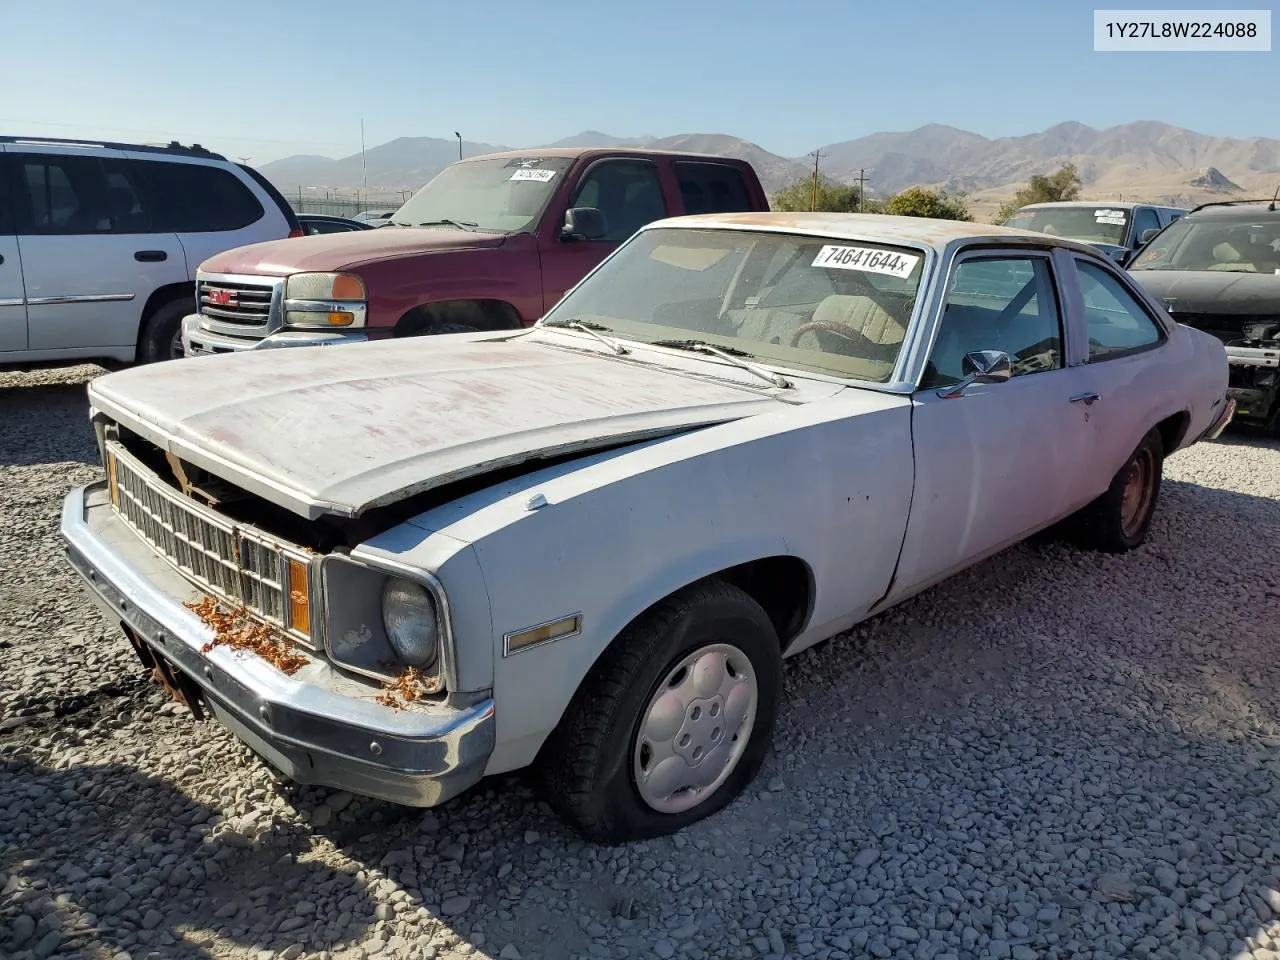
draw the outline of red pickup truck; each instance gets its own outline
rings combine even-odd
[[[197,273],[197,312],[183,319],[182,338],[186,356],[290,346],[325,345],[391,337],[516,328],[532,324],[607,255],[645,223],[666,217],[697,213],[767,211],[768,199],[750,163],[730,158],[634,149],[563,148],[499,153],[458,161],[439,173],[376,230],[312,236],[245,245],[204,260]]]

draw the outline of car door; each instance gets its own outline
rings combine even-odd
[[[904,594],[933,583],[1053,522],[1082,503],[1072,475],[1087,447],[1086,409],[1074,399],[1081,393],[1081,369],[1068,363],[1068,325],[1049,252],[983,252],[959,256],[953,265],[929,359],[914,398],[912,430],[916,461],[916,484],[894,592]],[[963,379],[966,353],[992,349],[1004,351],[1013,360],[1014,376],[1005,382],[971,385],[956,397],[941,395]]]
[[[11,189],[26,292],[29,348],[35,352],[103,348],[127,357],[136,343],[143,308],[152,290],[185,273],[185,259],[175,233],[152,231],[152,215],[122,153],[112,149],[24,145],[9,148]]]
[[[6,171],[5,147],[0,143],[0,360],[6,352],[12,354],[27,350],[27,328],[25,294],[22,273],[22,263],[13,224]]]
[[[1103,492],[1153,424],[1165,414],[1159,406],[1170,382],[1178,382],[1180,363],[1169,348],[1169,331],[1129,288],[1126,276],[1120,271],[1092,259],[1072,255],[1064,257],[1063,286],[1067,299],[1079,302],[1084,344],[1082,375],[1088,378],[1088,396],[1084,402],[1089,415],[1088,455],[1080,462],[1084,481],[1095,494]]]
[[[598,160],[587,167],[569,195],[568,207],[592,207],[600,210],[605,217],[606,237],[596,240],[566,240],[561,238],[558,225],[540,239],[544,295],[544,312],[556,304],[570,288],[643,225],[667,216],[668,207],[658,166],[652,160],[630,157],[615,157]]]

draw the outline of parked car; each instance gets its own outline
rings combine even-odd
[[[1167,225],[1187,212],[1182,208],[1127,202],[1107,203],[1095,201],[1064,201],[1026,205],[1004,222],[1006,226],[1076,239],[1101,249],[1120,265],[1125,265],[1136,250]]]
[[[154,361],[181,355],[180,321],[194,309],[194,274],[199,263],[224,250],[254,242],[302,235],[299,224],[281,194],[258,172],[197,146],[160,146],[23,137],[0,137],[0,365],[64,362],[69,360]]]
[[[1224,342],[1230,368],[1230,394],[1237,402],[1237,417],[1263,426],[1280,435],[1280,213],[1274,200],[1221,201],[1202,205],[1158,236],[1129,266],[1134,278],[1181,323],[1212,334]]]
[[[367,210],[352,216],[354,220],[368,223],[374,226],[378,226],[390,218],[395,213],[395,209],[381,209],[377,210]]]
[[[438,805],[489,775],[534,765],[553,804],[588,837],[614,842],[669,833],[724,807],[755,775],[768,751],[783,687],[780,661],[1053,524],[1082,544],[1119,553],[1143,544],[1158,501],[1164,457],[1221,431],[1232,415],[1222,343],[1175,322],[1105,255],[1081,243],[997,227],[892,216],[788,213],[694,216],[647,224],[530,329],[273,354],[247,353],[107,374],[88,387],[107,477],[67,496],[61,527],[71,563],[141,653],[188,702],[211,712],[287,776],[416,806]]]
[[[515,330],[533,323],[572,286],[641,225],[663,217],[687,213],[768,210],[768,200],[750,164],[736,159],[649,150],[566,148],[492,154],[453,163],[416,193],[377,231],[354,236],[310,238],[291,244],[258,244],[212,257],[201,266],[198,312],[183,320],[186,354],[216,353],[288,346],[345,344],[362,340],[499,329]]]
[[[373,229],[372,223],[337,216],[314,214],[299,214],[298,219],[304,234],[308,236],[322,234],[340,233]]]

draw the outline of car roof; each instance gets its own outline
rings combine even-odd
[[[502,151],[468,157],[458,162],[481,160],[527,158],[566,158],[573,159],[600,156],[631,156],[640,157],[667,156],[679,158],[695,158],[741,166],[748,165],[747,161],[737,158],[690,151],[680,151],[653,149],[642,147],[555,147]]]
[[[1159,209],[1178,210],[1185,210],[1186,208],[1156,203],[1125,201],[1085,200],[1075,200],[1073,201],[1055,201],[1027,204],[1017,209],[1063,208],[1068,207],[1122,209],[1132,210],[1138,207],[1151,207]]]
[[[805,233],[834,239],[907,244],[932,248],[940,252],[950,244],[986,241],[1065,248],[1095,257],[1104,257],[1095,247],[1065,237],[1051,236],[1032,231],[989,224],[929,218],[876,214],[803,212],[756,212],[689,215],[656,221],[643,228],[670,227],[716,229],[751,229],[772,232]]]
[[[1274,209],[1279,205],[1273,199],[1259,199],[1255,200],[1210,202],[1197,207],[1188,214],[1198,220],[1209,218],[1234,219],[1252,219],[1261,216],[1275,217],[1280,216],[1280,209]]]

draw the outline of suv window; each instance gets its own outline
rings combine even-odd
[[[957,384],[965,375],[963,359],[970,352],[993,349],[1007,353],[1012,361],[1015,378],[1062,367],[1062,334],[1056,293],[1048,260],[1043,257],[994,257],[964,259],[955,268],[943,316],[921,386],[926,389]]]
[[[666,211],[657,170],[654,164],[646,161],[628,160],[609,160],[595,164],[580,181],[571,207],[595,207],[603,213],[607,230],[606,241],[620,243],[646,224],[665,217]]]
[[[673,164],[680,189],[684,211],[688,214],[734,212],[747,212],[753,209],[751,198],[740,171],[731,165],[704,162],[678,161]]]
[[[1134,243],[1140,243],[1144,232],[1149,229],[1158,229],[1161,225],[1155,211],[1149,208],[1137,208],[1134,215],[1134,224],[1132,234]]]
[[[1162,329],[1135,298],[1109,272],[1095,264],[1077,258],[1076,265],[1084,307],[1089,346],[1088,361],[1110,359],[1136,352],[1161,342],[1164,338]]]
[[[158,231],[186,233],[232,231],[246,227],[260,219],[266,212],[258,199],[242,181],[228,170],[204,164],[180,163],[158,160],[133,160],[132,166],[142,183],[153,206],[155,227]]]
[[[152,218],[127,164],[117,160],[86,156],[46,154],[12,154],[18,190],[17,232],[21,234],[69,235],[152,232]]]

